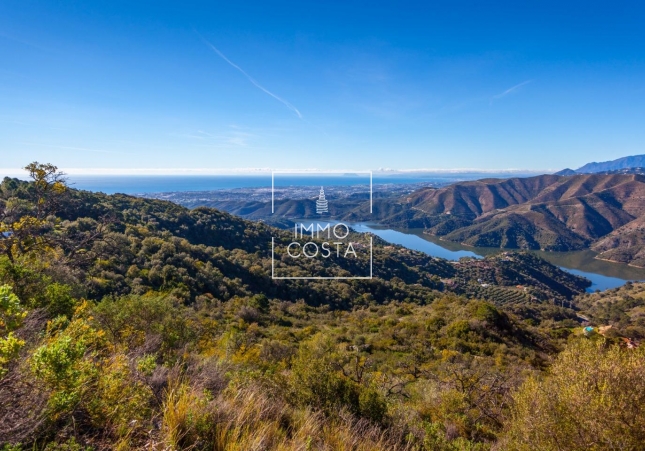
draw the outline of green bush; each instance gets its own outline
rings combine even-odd
[[[386,419],[388,407],[386,402],[382,395],[377,391],[371,388],[361,387],[359,398],[359,412],[361,416],[369,419],[377,423],[384,423]]]
[[[568,450],[611,449],[637,450],[642,449],[645,439],[645,348],[627,349],[614,345],[606,346],[604,342],[581,339],[572,343],[558,357],[545,378],[531,377],[523,385],[516,395],[504,448],[508,450],[562,449]]]
[[[72,288],[68,285],[57,283],[53,283],[46,288],[45,295],[46,306],[49,312],[52,316],[65,315],[63,316],[71,317],[78,302],[72,297]]]
[[[19,298],[13,293],[12,286],[4,285],[0,287],[0,377],[4,376],[7,371],[7,366],[11,360],[17,357],[20,350],[25,344],[24,340],[19,339],[14,335],[14,331],[21,326],[27,313],[21,304]]]
[[[446,329],[446,334],[451,337],[458,338],[466,338],[471,330],[468,320],[457,320],[448,325]]]
[[[20,299],[14,294],[11,286],[7,285],[2,285],[0,288],[0,336],[13,331],[21,325],[26,315],[26,310],[21,304]]]
[[[45,446],[44,451],[91,451],[94,449],[88,446],[86,447],[79,444],[73,436],[66,441],[61,443],[49,443]]]
[[[302,343],[293,363],[291,371],[291,386],[292,398],[296,404],[310,406],[330,414],[334,413],[340,408],[344,407],[355,413],[360,412],[359,399],[359,389],[358,385],[344,376],[334,364],[334,358],[335,348],[332,342],[328,337],[318,334],[308,341]]]

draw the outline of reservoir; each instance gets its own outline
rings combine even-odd
[[[596,259],[594,252],[587,250],[567,252],[554,252],[532,251],[536,254],[553,264],[569,272],[590,279],[592,284],[588,291],[605,290],[621,286],[627,281],[645,280],[645,269],[632,267],[625,264],[608,262]],[[351,227],[358,232],[371,232],[389,243],[396,244],[437,257],[449,260],[457,260],[463,257],[469,257],[480,258],[484,256],[505,251],[510,249],[471,247],[452,242],[440,240],[439,237],[424,234],[422,229],[392,229],[373,224],[363,223],[352,223]]]

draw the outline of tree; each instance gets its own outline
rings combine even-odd
[[[24,168],[29,174],[32,181],[27,191],[30,202],[17,198],[10,198],[0,204],[0,251],[13,262],[18,255],[26,254],[32,251],[44,250],[50,246],[42,231],[47,228],[47,217],[56,213],[61,204],[63,196],[67,191],[67,187],[63,172],[62,174],[55,165],[33,162]]]
[[[70,193],[64,173],[52,164],[44,164],[33,162],[24,168],[29,174],[31,182],[27,184],[21,184],[15,180],[7,179],[3,183],[9,195],[4,198],[0,197],[0,253],[6,255],[13,264],[21,256],[42,258],[45,253],[55,253],[59,263],[71,267],[88,266],[98,256],[88,251],[94,243],[104,239],[109,228],[115,221],[114,212],[106,212],[98,218],[80,218],[75,221],[63,221],[59,214],[73,200],[78,201],[78,195]]]
[[[32,162],[24,168],[28,173],[33,182],[33,189],[32,200],[36,206],[35,217],[41,219],[56,212],[60,208],[61,195],[67,191],[67,184],[64,172],[58,171],[57,167],[48,163],[43,164],[36,162]]]

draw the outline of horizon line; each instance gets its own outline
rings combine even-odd
[[[329,172],[329,169],[309,168],[304,169],[286,168],[173,168],[59,168],[65,175],[92,176],[213,176],[219,175],[256,176],[271,176],[272,172],[292,173],[303,175]],[[374,174],[383,175],[445,174],[478,173],[484,174],[517,173],[549,173],[556,172],[561,169],[533,169],[511,168],[488,169],[476,168],[438,168],[404,169],[379,168],[371,170]],[[21,168],[0,168],[0,177],[10,176],[25,175],[25,170]],[[347,173],[365,172],[370,170],[352,168],[354,169],[338,169],[332,171],[340,174]]]

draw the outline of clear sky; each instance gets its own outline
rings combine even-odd
[[[304,1],[297,2],[56,1],[3,0],[0,5],[0,168],[18,168],[33,160],[53,163],[63,168],[126,170],[136,168],[194,169],[235,168],[409,169],[413,168],[558,169],[645,152],[645,3],[641,1],[522,1],[502,2],[460,1],[398,2]]]

